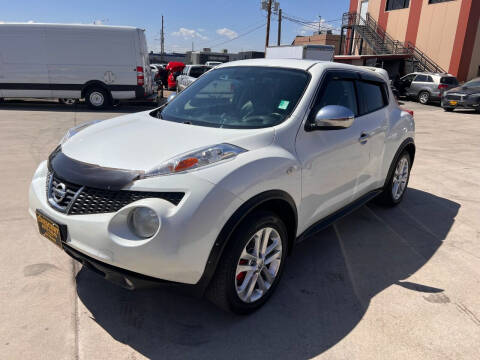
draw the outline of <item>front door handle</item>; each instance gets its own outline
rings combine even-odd
[[[362,132],[358,140],[361,144],[366,144],[371,135],[365,132]]]

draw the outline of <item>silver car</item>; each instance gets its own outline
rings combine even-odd
[[[402,77],[396,86],[400,93],[402,95],[416,99],[422,104],[426,104],[432,101],[440,101],[443,92],[458,86],[458,81],[453,75],[442,73],[425,73],[415,72]]]
[[[177,93],[182,91],[192,83],[199,77],[204,73],[208,71],[213,68],[211,66],[203,65],[186,65],[181,74],[176,78],[177,87],[176,85]]]

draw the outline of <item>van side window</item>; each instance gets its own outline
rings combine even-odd
[[[388,103],[387,97],[385,91],[385,86],[380,83],[376,83],[361,81],[357,81],[358,90],[360,107],[360,115],[367,114],[378,110],[386,106]]]
[[[427,76],[426,82],[432,82],[433,83],[434,82],[432,77],[431,76]]]
[[[313,117],[322,108],[328,105],[339,105],[348,108],[356,115],[358,114],[358,110],[355,86],[354,81],[349,79],[331,78],[324,87],[320,96],[312,111]]]

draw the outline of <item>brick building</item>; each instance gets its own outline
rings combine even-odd
[[[445,71],[455,75],[461,81],[467,80],[480,75],[480,0],[350,0],[349,19],[343,25],[348,28],[347,39],[342,45],[342,53],[349,55],[359,54],[363,49],[353,46],[356,39],[360,39],[363,47],[370,49],[370,54],[377,52],[384,54],[412,54],[417,56],[413,64],[419,64],[427,58],[427,65],[433,64]],[[377,37],[383,38],[386,45],[382,48],[379,44]],[[352,14],[358,14],[357,20],[353,20]],[[433,68],[425,65],[425,70]],[[359,34],[356,38],[354,33]]]

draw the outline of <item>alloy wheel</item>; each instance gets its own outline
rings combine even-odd
[[[257,231],[250,239],[247,243],[242,252],[236,268],[235,277],[235,286],[238,297],[245,303],[251,303],[257,301],[265,295],[273,284],[277,276],[282,259],[282,241],[277,230],[271,227],[266,227]]]
[[[407,185],[408,180],[409,176],[409,163],[407,157],[402,157],[397,164],[394,174],[393,178],[392,191],[392,195],[394,200],[398,200],[403,194]]]

